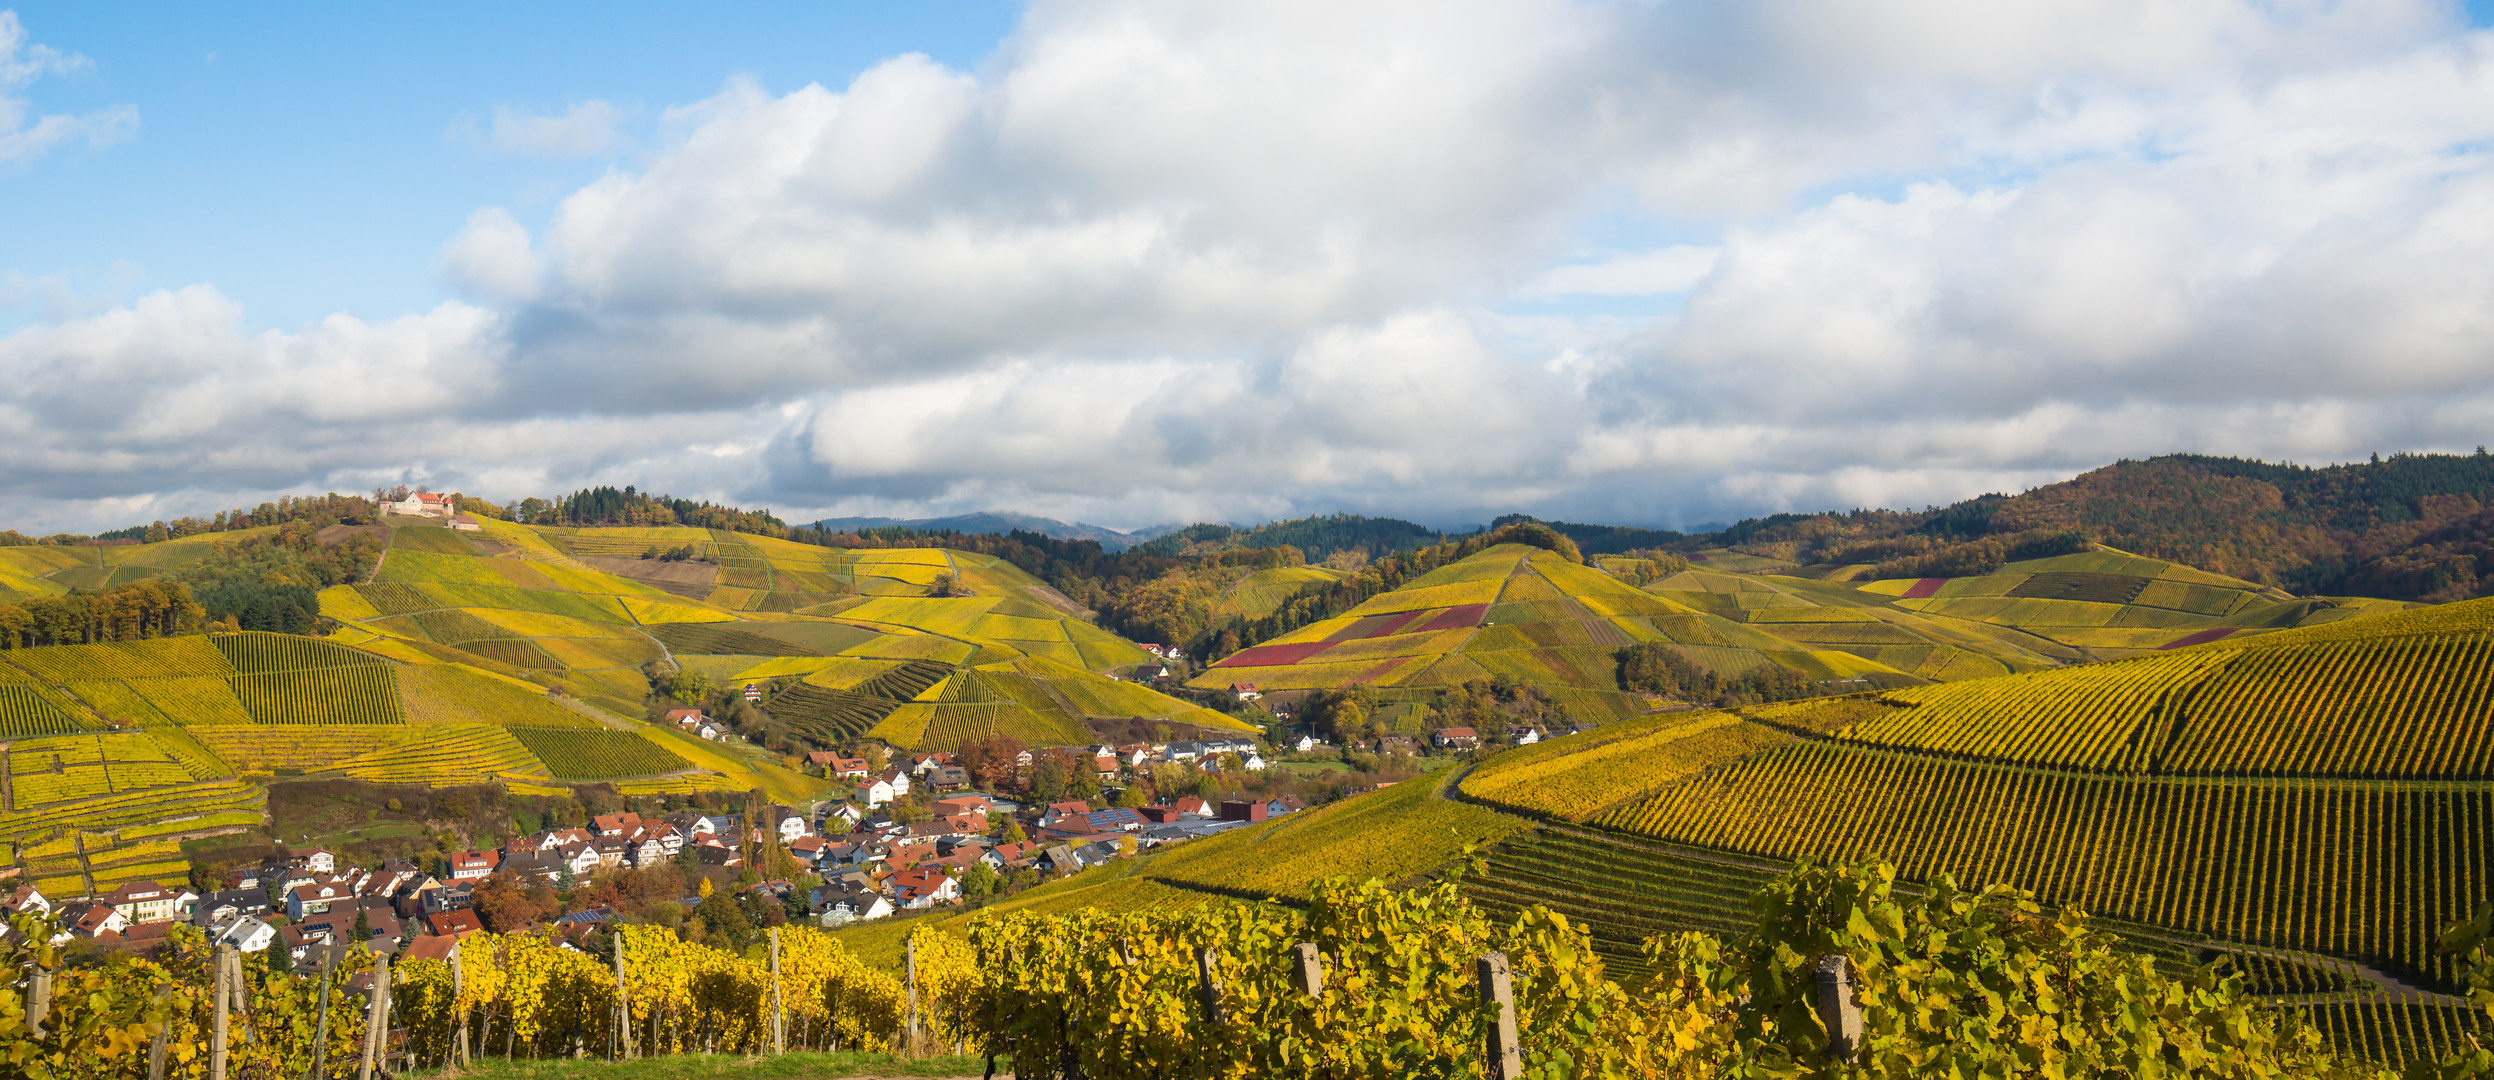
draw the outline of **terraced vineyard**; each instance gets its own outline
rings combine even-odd
[[[827,744],[855,739],[890,717],[894,712],[946,678],[954,669],[932,661],[908,661],[887,669],[849,690],[831,689],[801,682],[771,696],[763,706],[772,716],[808,737]]]
[[[536,728],[518,727],[507,730],[561,780],[589,781],[653,775],[689,769],[691,764],[666,748],[637,733],[576,728]]]

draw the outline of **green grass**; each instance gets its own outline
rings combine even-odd
[[[794,1052],[780,1056],[753,1056],[706,1054],[665,1056],[625,1062],[590,1060],[515,1061],[500,1059],[480,1059],[467,1069],[411,1074],[420,1076],[471,1077],[489,1080],[674,1080],[678,1078],[714,1076],[754,1080],[814,1080],[818,1078],[910,1076],[953,1077],[982,1075],[985,1067],[983,1059],[961,1055],[909,1059],[897,1055],[845,1052]]]

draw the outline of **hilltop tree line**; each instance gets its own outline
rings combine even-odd
[[[141,581],[93,593],[78,593],[57,597],[41,597],[0,605],[0,649],[144,640],[199,631],[208,617],[205,610],[180,583],[160,581]]]
[[[1879,510],[1767,516],[1673,545],[1686,551],[1710,545],[1801,563],[1872,564],[1875,577],[1950,576],[1996,568],[1999,562],[2092,542],[2310,595],[2357,595],[2435,603],[2494,594],[2494,457],[2481,448],[2472,455],[2406,454],[2319,468],[2199,455],[2128,460],[2019,495],[1995,494],[1918,512]]]

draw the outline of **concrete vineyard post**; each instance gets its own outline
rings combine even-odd
[[[1519,1080],[1523,1075],[1509,961],[1504,952],[1491,952],[1479,958],[1477,968],[1481,1008],[1488,1016],[1486,1049],[1491,1077],[1495,1080]]]
[[[1216,954],[1210,946],[1197,949],[1199,984],[1204,1013],[1208,1023],[1214,1027],[1222,1026],[1226,1021],[1226,1011],[1222,996],[1222,986],[1215,970]]]
[[[459,1003],[464,993],[464,970],[460,951],[455,947],[449,952],[453,986],[452,1022],[454,1027],[452,1047],[455,1064],[464,1067],[469,1062],[469,1050],[467,1016],[464,1008]],[[620,942],[618,946],[619,998],[621,993],[620,970]],[[324,984],[324,1021],[325,1025],[326,988]],[[627,1048],[629,1043],[627,1026]]]
[[[1321,1000],[1325,994],[1325,974],[1322,957],[1317,944],[1310,942],[1303,942],[1295,945],[1298,979],[1302,991],[1310,998]]]
[[[918,1037],[919,1026],[918,985],[915,938],[914,934],[907,940],[906,1003],[907,1012],[906,1029],[907,1045],[914,1047]]]
[[[229,969],[224,960],[224,954],[228,946],[218,945],[212,955],[212,1022],[209,1051],[209,1080],[225,1080],[227,1067],[229,986]]]
[[[1862,1019],[1853,994],[1852,968],[1848,955],[1837,953],[1822,958],[1815,970],[1812,1005],[1828,1036],[1828,1053],[1832,1061],[1848,1059],[1855,1053],[1862,1031]]]
[[[225,963],[231,968],[227,984],[233,999],[232,1006],[235,1014],[245,1026],[245,1041],[248,1041],[250,1019],[248,986],[243,976],[242,956],[238,948],[229,948],[225,956]]]
[[[780,970],[779,931],[773,927],[770,931],[770,948],[769,959],[772,984],[772,999],[773,1011],[772,1030],[775,1053],[784,1054],[786,1050],[785,1041],[786,1019]]]
[[[614,938],[614,963],[615,967],[618,1031],[621,1059],[633,1060],[635,1049],[632,1036],[630,1004],[625,976],[625,939],[618,928]]]
[[[52,992],[52,972],[38,962],[30,974],[25,995],[25,1008],[26,1020],[30,1033],[39,1038],[44,1034],[44,1022],[48,1019]]]

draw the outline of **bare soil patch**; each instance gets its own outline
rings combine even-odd
[[[719,570],[716,564],[691,560],[673,561],[653,559],[578,556],[577,561],[602,571],[651,585],[673,594],[696,600],[705,598],[716,586]]]

